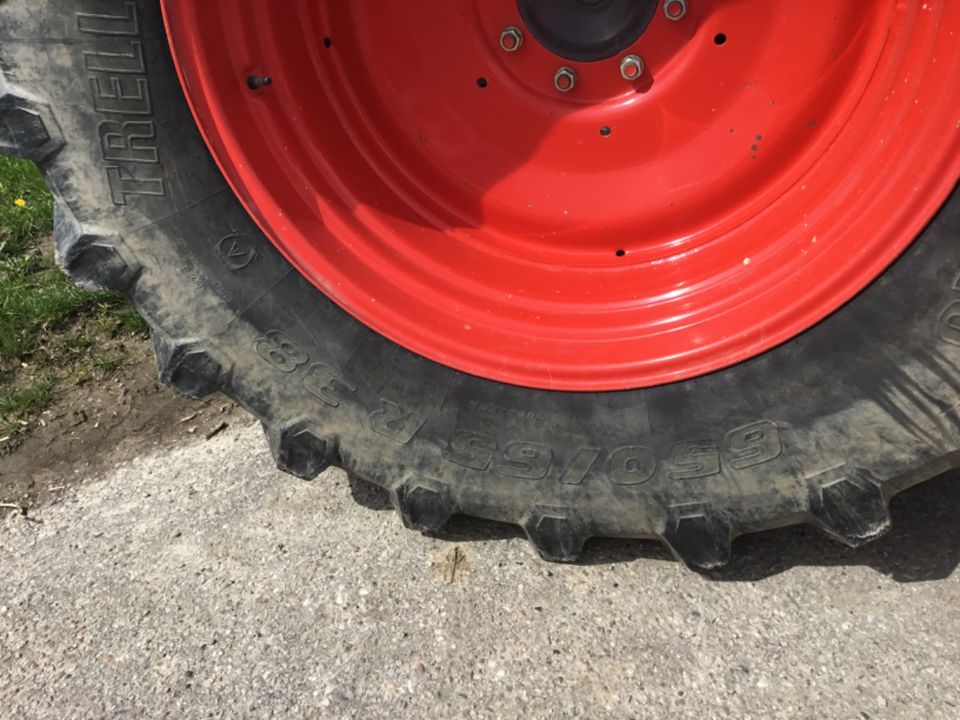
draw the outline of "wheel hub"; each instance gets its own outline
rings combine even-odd
[[[546,49],[566,59],[584,62],[604,60],[619,53],[636,42],[649,25],[657,9],[658,0],[517,0],[519,13],[533,37]]]

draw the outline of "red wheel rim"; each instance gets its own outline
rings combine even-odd
[[[689,378],[745,360],[796,335],[842,305],[882,272],[933,217],[960,175],[960,5],[934,0],[922,3],[835,0],[743,2],[690,0],[684,18],[670,21],[660,8],[639,40],[616,56],[597,62],[564,61],[527,34],[515,53],[500,49],[500,33],[509,25],[525,30],[515,0],[471,0],[414,3],[224,0],[213,2],[162,0],[171,46],[189,102],[213,155],[242,202],[273,243],[316,286],[363,323],[411,350],[458,369],[498,381],[548,389],[603,390],[641,387]],[[576,71],[576,87],[562,94],[554,88],[554,73],[563,65]],[[639,80],[624,80],[619,63],[631,53],[644,60]],[[272,84],[252,88],[249,78],[270,77]]]

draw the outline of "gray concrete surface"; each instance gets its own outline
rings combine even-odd
[[[458,521],[443,541],[404,531],[379,497],[332,471],[311,485],[282,476],[268,462],[258,427],[240,427],[203,444],[130,462],[77,492],[72,499],[37,511],[34,518],[0,517],[0,718],[214,717],[417,718],[944,718],[960,718],[960,533],[956,519],[960,496],[954,478],[937,480],[896,501],[894,535],[865,550],[847,551],[801,528],[738,540],[733,567],[709,578],[690,573],[650,543],[595,543],[582,566],[544,565],[512,529]]]

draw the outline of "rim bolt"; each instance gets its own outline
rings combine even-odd
[[[638,79],[643,75],[645,67],[643,60],[638,55],[628,55],[621,60],[620,69],[621,76],[628,81],[634,81]]]
[[[675,21],[681,20],[687,14],[687,4],[686,0],[665,0],[664,5],[664,12],[668,20]]]
[[[554,85],[557,90],[564,93],[569,92],[576,86],[578,78],[575,70],[568,66],[562,66],[556,72],[554,78]]]
[[[523,40],[523,35],[520,29],[514,26],[507,26],[501,33],[499,40],[499,44],[502,50],[509,53],[516,52],[522,46]]]

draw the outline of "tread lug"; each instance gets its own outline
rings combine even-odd
[[[155,330],[153,336],[159,372],[160,381],[184,396],[194,399],[199,399],[223,389],[228,381],[229,371],[200,340],[174,340],[166,337]]]
[[[731,558],[733,533],[729,525],[720,518],[707,513],[703,506],[693,505],[674,508],[674,513],[669,519],[662,538],[676,557],[690,567],[696,569],[713,569],[726,564]]]
[[[427,533],[434,533],[442,530],[456,510],[457,506],[449,487],[444,484],[431,481],[411,480],[401,485],[391,492],[391,500],[397,510],[404,525],[408,528]]]
[[[816,524],[829,535],[849,546],[856,547],[875,539],[889,530],[892,524],[887,502],[879,484],[869,471],[858,468],[841,467],[819,475],[811,503],[811,514]]]
[[[566,509],[541,509],[529,515],[522,525],[528,538],[543,559],[558,562],[575,562],[583,549],[587,537],[581,525]]]
[[[0,77],[0,147],[0,154],[18,156],[41,164],[61,149],[64,144],[60,131],[47,106],[31,99],[24,93],[16,90]]]
[[[270,448],[279,469],[304,480],[312,480],[334,463],[335,442],[321,437],[312,431],[304,421],[295,421],[276,427],[264,426]]]
[[[121,248],[123,243],[118,236],[104,236],[84,230],[65,206],[59,202],[55,205],[55,230],[57,262],[78,286],[89,291],[109,290],[120,291],[128,290],[135,282],[141,271],[140,267],[125,260]]]

